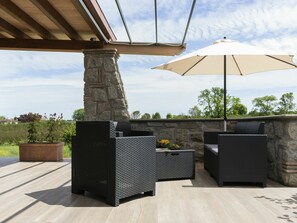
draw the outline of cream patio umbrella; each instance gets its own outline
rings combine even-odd
[[[188,54],[164,64],[155,67],[152,69],[157,69],[168,70],[179,74],[183,76],[203,74],[205,75],[210,74],[224,74],[224,131],[226,131],[226,123],[227,119],[226,110],[226,75],[244,75],[267,71],[285,69],[297,68],[297,67],[293,62],[293,55],[289,55],[285,53],[270,50],[238,42],[238,41],[227,39],[224,36],[224,39],[216,41],[211,45]]]

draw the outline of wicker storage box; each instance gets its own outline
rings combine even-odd
[[[157,148],[156,155],[157,175],[157,180],[176,179],[184,179],[188,178],[193,179],[195,178],[195,150],[158,150]]]

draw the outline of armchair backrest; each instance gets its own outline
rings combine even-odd
[[[235,133],[244,134],[264,134],[264,122],[237,122],[235,128]]]
[[[118,121],[116,125],[116,129],[114,130],[118,131],[123,132],[123,136],[131,136],[131,126],[130,122],[126,121]]]
[[[114,123],[111,121],[78,121],[76,124],[76,135],[80,137],[82,139],[92,140],[92,139],[96,141],[96,140],[100,139],[109,140],[109,138],[112,138],[116,137]]]

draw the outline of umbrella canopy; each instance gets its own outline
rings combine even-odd
[[[262,48],[242,43],[237,41],[224,38],[224,39],[216,41],[211,45],[188,54],[164,64],[155,67],[152,69],[159,69],[168,70],[179,74],[183,76],[202,74],[224,74],[224,119],[225,121],[224,130],[226,130],[226,74],[231,75],[245,75],[254,73],[274,70],[289,69],[295,68],[297,67],[293,62],[293,55],[289,55],[285,53]]]

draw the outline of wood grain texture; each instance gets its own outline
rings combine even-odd
[[[71,164],[69,159],[62,162],[17,162],[17,159],[0,158],[0,222],[24,223],[29,222],[57,222],[62,223],[71,222],[106,222],[110,223],[123,222],[130,222],[152,223],[159,222],[204,223],[213,222],[252,223],[296,222],[297,218],[296,212],[297,200],[297,189],[283,186],[270,180],[265,189],[253,185],[239,184],[241,185],[231,184],[220,188],[202,167],[198,162],[196,166],[196,180],[157,181],[157,189],[155,197],[140,195],[122,200],[119,207],[112,207],[105,204],[104,199],[88,193],[84,196],[71,194]]]

